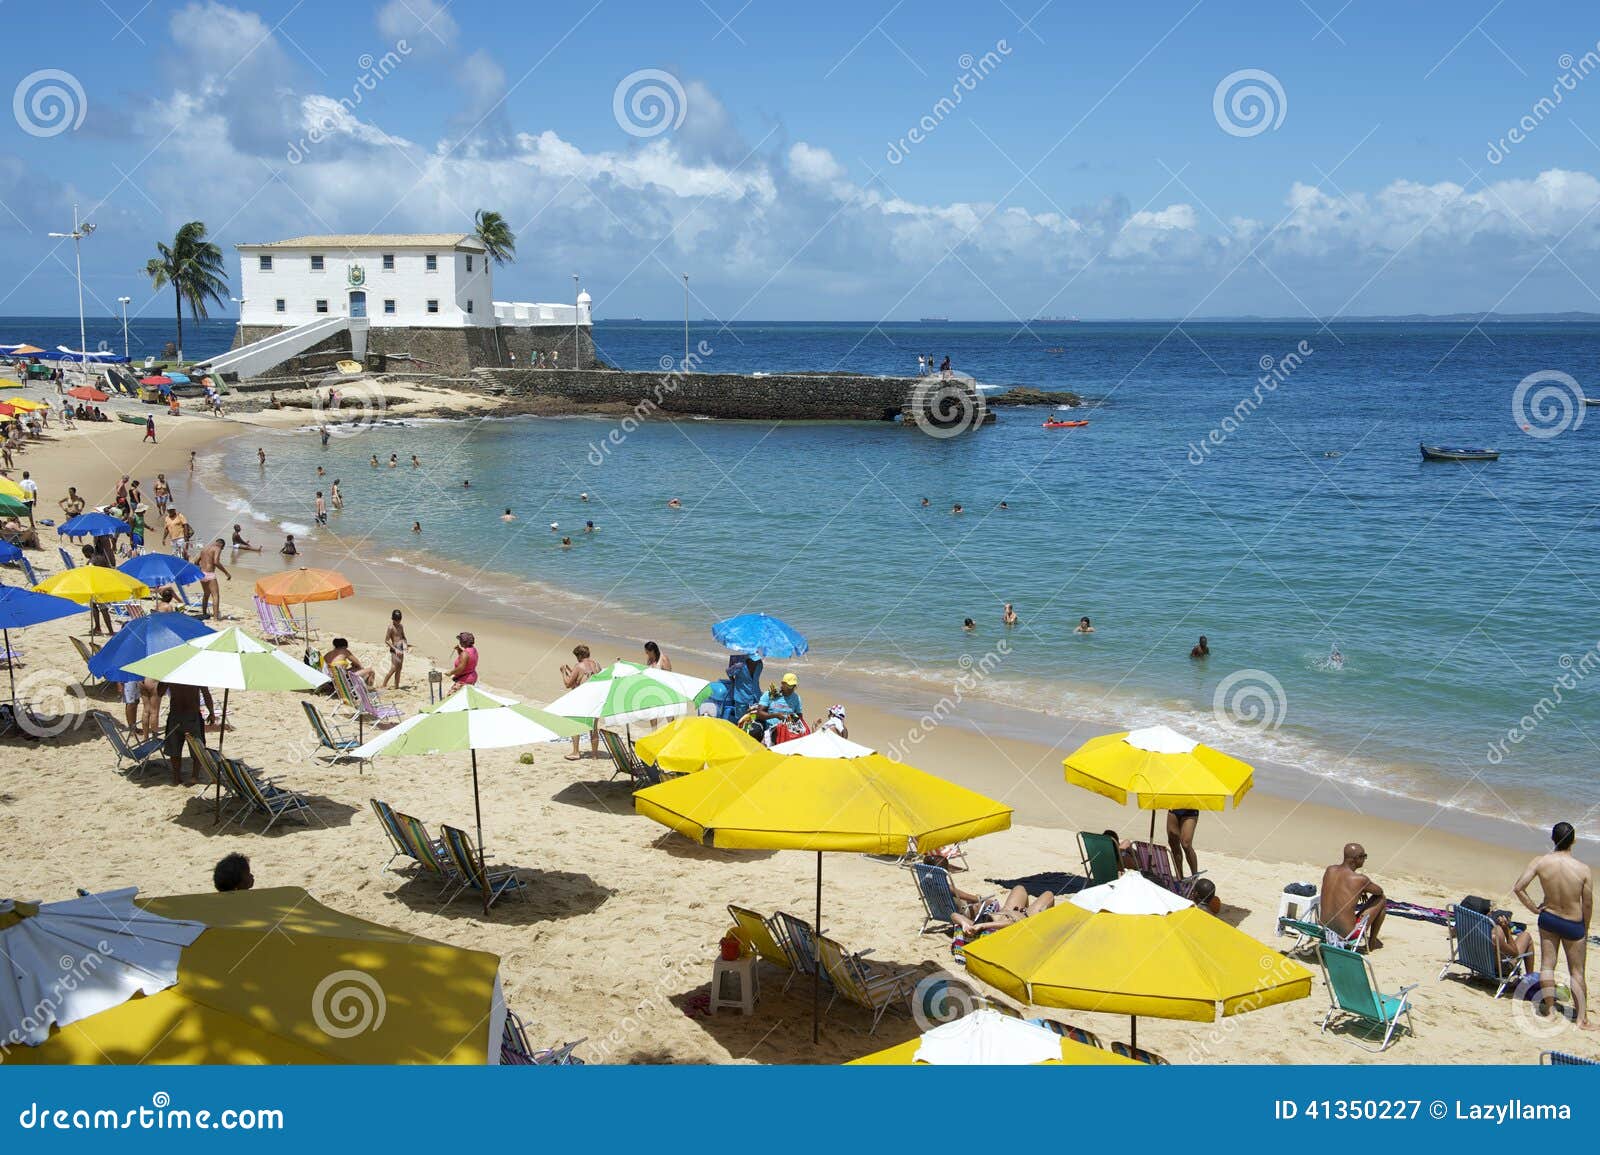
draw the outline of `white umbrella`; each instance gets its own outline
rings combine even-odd
[[[657,718],[681,716],[696,712],[697,698],[711,685],[707,681],[687,675],[620,661],[597,673],[547,706],[547,711],[594,725],[627,723]]]
[[[6,961],[5,972],[0,978],[0,1044],[39,1045],[47,1039],[52,1023],[63,1027],[123,1003],[136,995],[152,995],[175,984],[180,953],[206,929],[202,923],[169,919],[143,911],[132,902],[136,887],[51,903],[0,902],[0,957]]]
[[[1127,873],[1113,881],[1085,889],[1069,897],[1068,901],[1086,911],[1134,915],[1166,915],[1193,907],[1194,903],[1150,881],[1139,873]]]
[[[1048,1029],[985,1008],[936,1027],[924,1033],[914,1057],[915,1061],[936,1065],[1030,1065],[1063,1058],[1061,1039]]]
[[[874,753],[873,749],[860,745],[842,737],[832,730],[824,728],[795,739],[773,745],[770,749],[777,754],[825,758],[858,758]]]

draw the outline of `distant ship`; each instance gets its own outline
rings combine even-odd
[[[948,323],[948,317],[936,316],[920,317],[918,322],[925,323]]]
[[[1040,316],[1033,318],[1031,323],[1079,323],[1079,318],[1075,315],[1071,316]]]

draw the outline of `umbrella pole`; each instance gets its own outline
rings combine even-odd
[[[225,737],[229,695],[229,689],[225,687],[223,705],[217,752],[219,773],[217,777],[215,797],[214,824],[220,821],[220,797],[222,785],[220,774],[220,765],[223,755],[223,744]],[[204,744],[204,736],[202,731],[202,747]],[[178,758],[182,756],[180,751]]]
[[[820,952],[814,941],[815,964],[813,974],[813,1045],[820,1043],[820,972],[822,966]],[[821,923],[822,889],[822,853],[819,849],[817,856],[814,937],[823,934]]]
[[[1152,809],[1151,813],[1150,828],[1150,841],[1153,843],[1155,839],[1155,833],[1156,811]]]
[[[10,684],[10,695],[13,717],[16,717],[16,702],[14,668],[14,662],[8,657],[7,664],[8,677]],[[9,643],[9,630],[5,629],[3,633],[5,651],[9,655],[11,651]]]
[[[485,852],[483,838],[476,753],[475,748],[471,753],[474,793],[474,802],[476,827],[480,862]],[[484,870],[483,911],[486,918],[489,914],[490,904],[490,896],[487,884],[487,866]]]
[[[1130,1046],[1136,1048],[1137,1046],[1137,1016],[1130,1016],[1131,1021],[1130,1036]]]

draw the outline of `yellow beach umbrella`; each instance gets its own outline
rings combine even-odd
[[[765,750],[740,761],[645,788],[635,793],[635,810],[704,845],[717,848],[806,850],[816,852],[816,929],[821,933],[822,855],[824,851],[898,855],[913,847],[934,847],[1009,828],[1013,811],[1003,804],[918,769],[875,754],[852,759],[781,756]],[[820,976],[813,975],[813,1040],[820,1035]]]
[[[16,398],[4,402],[14,409],[28,411],[42,410],[50,408],[47,403],[27,398]]]
[[[28,501],[28,494],[16,483],[7,478],[0,477],[0,495],[8,496],[20,501]]]
[[[83,604],[115,602],[150,596],[148,585],[118,570],[102,566],[84,565],[52,575],[34,587],[35,592],[52,594]]]
[[[1109,734],[1089,740],[1064,760],[1066,781],[1123,804],[1131,798],[1138,807],[1151,810],[1152,838],[1156,810],[1179,808],[1222,811],[1230,804],[1237,806],[1253,785],[1253,768],[1246,763],[1159,725],[1138,730]]]
[[[1013,1065],[1023,1061],[1029,1065],[1112,1065],[1139,1066],[1137,1062],[1096,1046],[1092,1046],[1055,1035],[1048,1030],[986,1008],[934,1028],[906,1042],[850,1061],[847,1065],[962,1065],[966,1066]],[[1020,1059],[1020,1055],[1048,1054],[1052,1057]]]
[[[690,716],[676,719],[634,743],[635,751],[643,761],[669,772],[683,774],[730,764],[763,751],[763,746],[739,727],[721,718]]]
[[[1167,913],[1121,913],[1113,909],[1089,910],[1077,904],[1089,891],[966,945],[963,950],[968,975],[1025,1004],[1106,1013],[1206,1022],[1309,996],[1313,973],[1198,907],[1183,902]]]
[[[6,378],[0,378],[0,389],[24,388],[23,383],[14,379]]]
[[[138,900],[145,912],[204,925],[204,930],[180,951],[174,984],[52,1029],[39,1046],[14,1045],[6,1050],[6,1063],[73,1064],[369,1064],[420,1063],[481,1064],[498,1057],[505,1014],[495,954],[447,945],[365,921],[324,906],[298,886]]]

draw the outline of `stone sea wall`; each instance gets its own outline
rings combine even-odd
[[[410,368],[436,375],[463,376],[480,367],[509,367],[529,365],[537,352],[558,354],[560,366],[573,365],[574,331],[571,326],[502,326],[495,328],[390,328],[371,326],[367,334],[367,367],[376,372],[403,372]],[[273,367],[270,376],[291,376],[331,370],[333,360],[351,355],[350,335],[346,330]],[[285,331],[282,326],[239,326],[235,334],[234,348]],[[595,358],[591,330],[579,327],[577,334],[581,365],[594,366]]]

